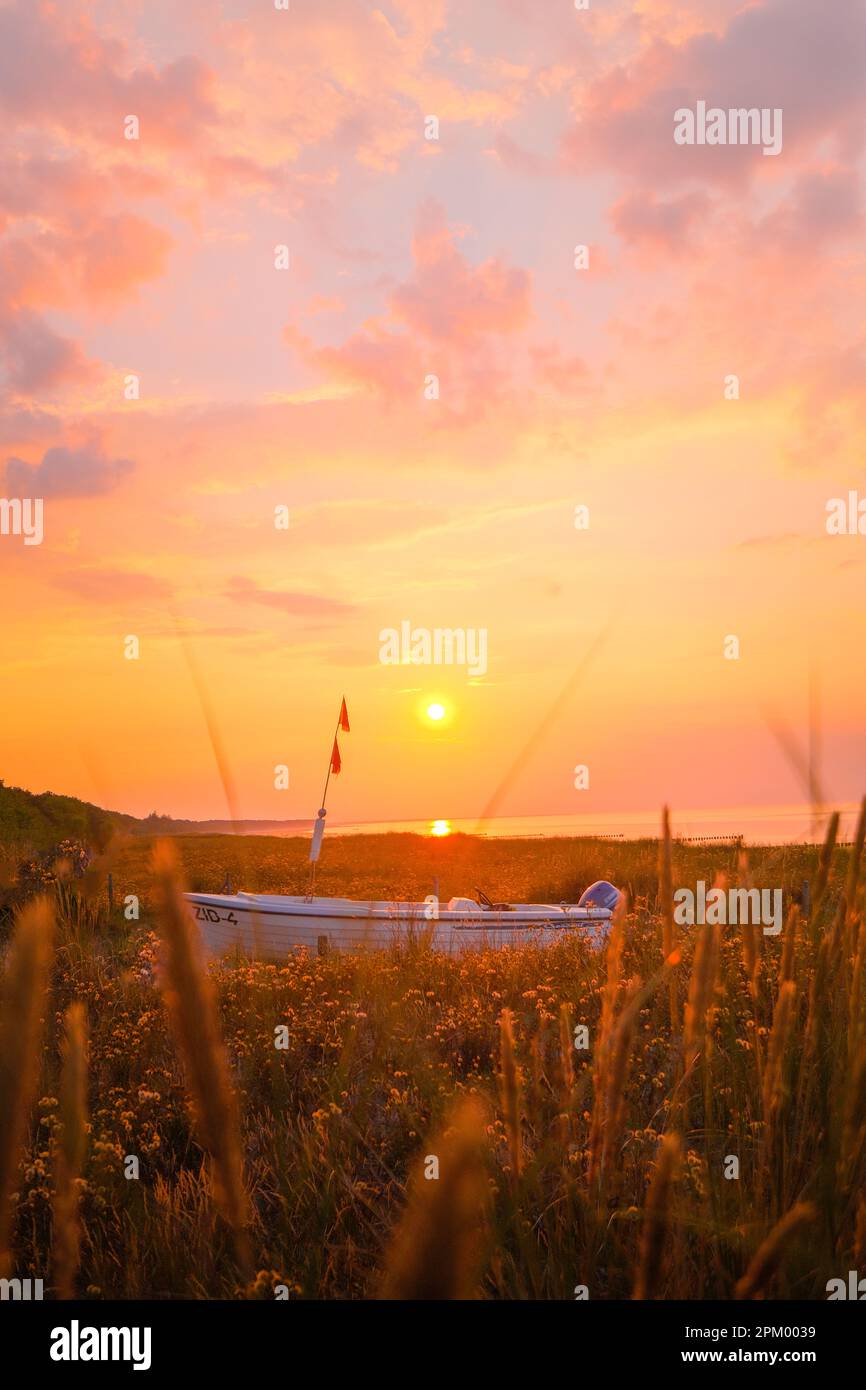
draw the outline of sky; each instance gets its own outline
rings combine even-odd
[[[862,169],[866,131],[866,7],[858,0],[637,0],[544,0],[292,0],[287,11],[270,0],[0,0],[0,498],[43,499],[42,544],[0,534],[2,665],[1,775],[8,784],[72,794],[139,815],[226,816],[225,778],[242,817],[311,817],[317,808],[342,695],[352,722],[327,802],[337,820],[627,812],[658,806],[745,806],[802,800],[803,781],[773,728],[804,744],[812,688],[825,797],[850,802],[866,791],[865,534],[828,533],[828,502],[865,494],[866,274]],[[675,112],[701,103],[783,112],[783,146],[677,144]],[[382,662],[383,632],[485,634],[486,660],[474,666]]]

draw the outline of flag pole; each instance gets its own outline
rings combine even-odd
[[[313,901],[317,863],[324,833],[326,812],[325,804],[331,774],[334,769],[335,752],[339,761],[337,738],[342,726],[348,730],[348,717],[346,711],[345,697],[342,697],[341,705],[335,730],[321,804],[314,827],[310,851],[311,870],[307,900]],[[336,770],[339,771],[339,762]]]
[[[324,786],[321,808],[325,810],[325,804],[330,777],[333,765],[333,743],[332,746],[332,752],[329,761],[327,774]],[[334,740],[335,742],[341,727],[342,719],[342,705],[341,710],[335,729]]]

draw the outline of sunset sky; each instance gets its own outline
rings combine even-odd
[[[483,810],[526,742],[540,732],[495,807],[498,814],[564,814],[799,801],[804,789],[769,728],[777,720],[805,738],[810,669],[819,685],[825,793],[846,802],[866,791],[865,535],[828,536],[827,501],[866,491],[866,246],[862,176],[866,138],[866,9],[861,0],[593,0],[587,12],[567,0],[293,0],[287,13],[268,0],[0,0],[0,497],[44,498],[44,543],[0,535],[3,655],[0,774],[9,784],[73,794],[120,810],[202,817],[228,814],[191,663],[200,676],[246,818],[314,815],[342,695],[353,723],[329,800],[333,819],[475,816]],[[697,104],[782,109],[784,148],[677,146],[673,112]],[[487,630],[487,672],[380,663],[380,631],[412,627]],[[289,766],[289,790],[274,788],[275,765]],[[589,789],[574,789],[575,765],[589,767]],[[575,269],[575,246],[589,246],[589,268]],[[127,636],[139,637],[140,658],[125,659]],[[739,637],[739,660],[724,656],[727,636]],[[589,508],[589,529],[574,528],[578,505]],[[729,376],[739,376],[740,399],[725,399]],[[424,396],[428,376],[439,377],[439,400]]]

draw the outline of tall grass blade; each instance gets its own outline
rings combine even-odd
[[[52,904],[45,898],[39,898],[26,906],[18,916],[5,972],[0,1029],[0,1277],[8,1277],[11,1267],[10,1232],[11,1219],[10,1206],[27,1118],[38,1076],[43,1014],[47,1007],[46,993],[54,945],[54,914]]]
[[[164,971],[163,990],[174,1035],[184,1067],[196,1123],[202,1141],[212,1158],[216,1200],[232,1232],[239,1263],[247,1264],[249,1249],[245,1231],[248,1214],[244,1184],[238,1107],[229,1072],[228,1061],[220,1035],[213,988],[205,970],[195,924],[179,888],[179,871],[175,851],[165,840],[154,849],[154,869],[159,900],[159,917],[164,946]]]
[[[53,1255],[54,1279],[59,1299],[72,1299],[75,1295],[75,1278],[78,1267],[81,1236],[78,1181],[81,1177],[87,1148],[87,1034],[84,1005],[74,1002],[66,1012],[62,1054],[59,1115],[61,1129],[55,1154],[55,1191],[53,1221]]]
[[[476,1297],[488,1231],[489,1188],[484,1161],[485,1142],[484,1115],[477,1101],[470,1099],[459,1104],[440,1133],[429,1142],[428,1151],[416,1169],[412,1182],[408,1206],[386,1254],[380,1296],[392,1300],[464,1300]],[[438,1163],[438,1176],[433,1176],[432,1159]]]

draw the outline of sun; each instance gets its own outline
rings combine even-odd
[[[418,692],[414,708],[414,715],[418,722],[429,732],[435,732],[437,738],[444,736],[445,732],[451,730],[456,716],[456,708],[450,696],[439,687]]]
[[[450,821],[443,819],[434,821],[431,825],[430,830],[431,836],[438,837],[442,837],[450,835],[451,831]]]

